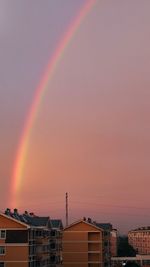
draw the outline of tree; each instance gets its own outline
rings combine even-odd
[[[120,236],[118,242],[118,256],[122,257],[127,256],[132,256],[130,257],[135,256],[136,256],[136,252],[132,246],[130,245],[129,245],[128,241],[128,237],[126,236]]]

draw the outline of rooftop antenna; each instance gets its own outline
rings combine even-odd
[[[66,193],[66,228],[68,225],[68,193]]]

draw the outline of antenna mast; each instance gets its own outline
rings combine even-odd
[[[68,225],[68,193],[66,193],[66,228]]]

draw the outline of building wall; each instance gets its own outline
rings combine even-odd
[[[29,265],[29,263],[27,262],[9,262],[11,263],[7,262],[5,266],[6,267],[28,267]]]
[[[117,230],[113,229],[110,234],[110,242],[111,256],[113,257],[117,256],[117,242],[118,244],[117,240],[118,240]]]
[[[14,245],[16,244],[9,246],[7,244],[5,245],[6,251],[4,256],[1,255],[0,257],[0,261],[27,261],[28,259],[28,245],[22,246],[21,247],[21,243],[19,246]]]

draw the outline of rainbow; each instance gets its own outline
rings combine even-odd
[[[53,76],[60,61],[62,57],[72,38],[83,20],[93,7],[97,0],[87,0],[73,21],[68,28],[54,52],[50,60],[42,78],[36,90],[35,91],[35,95],[25,122],[23,130],[18,147],[13,168],[11,182],[11,192],[10,207],[16,207],[18,203],[17,202],[17,197],[20,190],[23,179],[23,176],[29,143],[33,127],[37,117],[39,108],[43,98],[48,88],[48,85]]]

